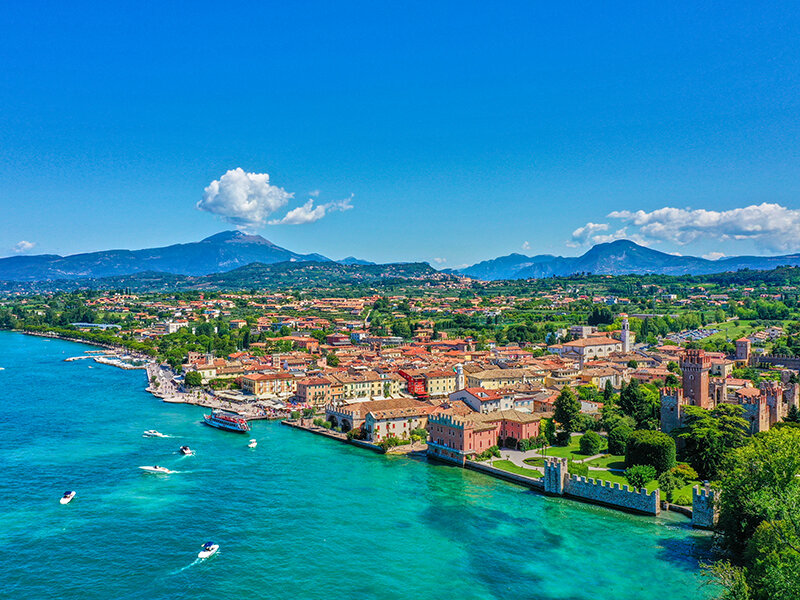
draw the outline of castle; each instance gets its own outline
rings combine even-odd
[[[680,366],[683,372],[682,388],[662,388],[661,393],[661,430],[668,433],[683,425],[686,406],[696,406],[707,409],[711,409],[723,403],[741,405],[744,409],[744,416],[750,424],[751,433],[765,431],[785,417],[791,407],[798,405],[798,384],[790,383],[791,371],[782,371],[782,381],[763,381],[758,389],[736,380],[710,376],[711,361],[702,349],[686,349],[681,357]],[[737,340],[737,360],[749,361],[749,342],[745,345],[742,340]]]

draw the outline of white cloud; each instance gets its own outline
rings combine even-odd
[[[309,192],[308,195],[315,198],[319,197],[320,193],[321,193],[320,190],[316,189]]]
[[[790,209],[779,204],[764,203],[723,211],[667,207],[648,212],[641,210],[635,212],[624,210],[611,212],[608,217],[622,222],[624,226],[611,234],[597,233],[610,230],[609,223],[589,223],[575,230],[568,244],[574,247],[619,239],[623,237],[646,244],[667,242],[685,245],[701,239],[730,240],[749,240],[769,250],[793,250],[800,247],[800,210]]]
[[[528,241],[524,241],[521,247],[523,251],[524,250],[527,251],[531,249],[530,243]]]
[[[212,181],[205,189],[203,199],[197,203],[197,208],[219,216],[226,221],[244,229],[254,229],[264,226],[269,216],[287,205],[293,194],[269,183],[269,175],[265,173],[249,173],[239,168],[227,171],[219,180]]]
[[[352,209],[352,196],[344,200],[325,203],[314,206],[314,200],[310,199],[304,204],[289,211],[283,218],[269,221],[269,225],[275,225],[288,224],[292,225],[312,223],[321,219],[329,212],[341,212]]]
[[[444,258],[437,257],[432,259],[434,263],[441,264],[447,262],[447,260],[448,259]]]
[[[703,255],[702,258],[715,261],[720,259],[726,256],[726,254],[721,252],[710,252],[708,253]]]
[[[30,251],[36,246],[36,242],[31,242],[23,240],[13,246],[12,251],[16,254],[22,254]]]

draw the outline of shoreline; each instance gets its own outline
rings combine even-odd
[[[194,405],[214,409],[228,410],[236,412],[248,420],[280,420],[281,424],[327,438],[382,454],[409,455],[417,455],[421,453],[415,450],[405,452],[387,452],[375,444],[358,440],[349,440],[343,435],[293,420],[288,419],[288,415],[272,416],[265,414],[240,412],[242,407],[231,402],[218,400],[203,391],[204,397],[200,397],[196,394],[190,400],[184,399],[192,397],[188,392],[179,391],[172,380],[176,374],[172,368],[157,362],[153,356],[142,357],[148,361],[144,369],[147,375],[147,385],[145,391],[167,403]],[[22,330],[10,330],[16,332],[34,336],[86,344],[109,349],[128,351],[124,347],[72,338],[53,332],[34,332]],[[488,476],[533,489],[535,487],[514,479],[505,472],[495,474],[488,469],[473,469],[472,470]],[[691,508],[672,505],[662,501],[663,509],[668,513],[676,513],[691,519]],[[165,396],[149,382],[153,376],[171,387],[172,395]],[[622,512],[629,512],[610,505],[599,504],[609,509]],[[581,502],[580,500],[569,498],[574,501]],[[658,518],[659,514],[652,517]]]

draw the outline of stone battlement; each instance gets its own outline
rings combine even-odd
[[[570,497],[590,502],[642,513],[656,515],[660,513],[660,490],[657,489],[650,493],[645,490],[631,490],[629,486],[581,476],[569,475],[568,470],[568,461],[564,458],[549,458],[545,460],[544,477],[544,491],[550,494]]]

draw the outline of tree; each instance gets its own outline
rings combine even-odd
[[[632,359],[627,362],[627,367],[634,369],[638,368],[638,363],[636,360]]]
[[[603,401],[604,405],[609,405],[613,403],[614,390],[610,380],[607,380],[604,387],[603,394]]]
[[[666,387],[675,388],[680,385],[680,381],[676,375],[671,373],[665,377],[664,383]]]
[[[647,430],[639,430],[633,432],[627,440],[626,455],[626,466],[647,465],[653,466],[658,474],[662,473],[671,469],[676,466],[676,445],[674,439],[665,433]]]
[[[624,423],[618,423],[608,434],[608,449],[609,453],[617,455],[622,455],[626,454],[627,442],[634,430],[628,425]]]
[[[624,413],[632,417],[636,422],[637,428],[642,429],[655,429],[659,419],[660,401],[658,395],[654,392],[634,379],[628,385],[623,387],[620,394],[619,406]]]
[[[789,409],[787,415],[782,421],[793,423],[800,423],[800,411],[796,405],[792,405]]]
[[[800,597],[800,486],[800,429],[786,426],[751,437],[745,445],[730,452],[719,486],[719,528],[724,546],[740,559],[743,567],[740,572],[750,590],[750,598],[757,600],[788,600]],[[725,579],[719,578],[725,586]]]
[[[673,500],[674,491],[680,486],[680,482],[673,469],[661,474],[658,478],[659,487],[664,494],[666,501],[671,503]]]
[[[195,371],[190,371],[185,374],[184,379],[185,384],[190,387],[196,387],[202,385],[202,376],[199,372]]]
[[[579,443],[581,455],[582,454],[593,456],[600,453],[604,445],[604,441],[602,437],[592,430],[580,437]]]
[[[331,352],[327,354],[326,359],[328,366],[334,367],[338,367],[340,363],[338,356],[335,353]]]
[[[563,388],[554,403],[555,413],[554,417],[557,422],[561,424],[563,430],[570,433],[575,430],[577,417],[580,413],[581,404],[574,394],[568,386]]]
[[[686,460],[703,478],[712,479],[717,477],[726,455],[732,450],[744,444],[749,427],[747,420],[743,417],[744,409],[737,405],[720,404],[716,408],[709,410],[693,406],[685,406],[684,426],[675,431],[677,438],[683,441],[682,460]]]
[[[635,465],[626,469],[623,474],[631,486],[638,489],[643,488],[651,481],[656,478],[656,471],[654,467],[650,465]]]
[[[542,435],[544,438],[547,445],[551,445],[555,442],[556,436],[556,428],[555,423],[553,419],[542,419]]]

